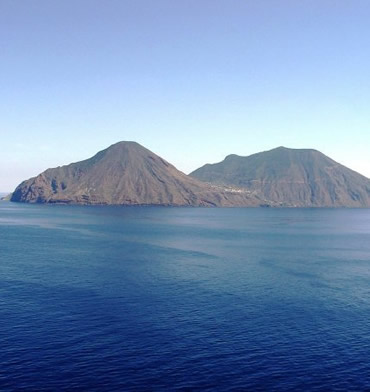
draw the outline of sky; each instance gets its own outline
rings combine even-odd
[[[186,173],[203,165],[220,161],[232,153],[244,156],[281,146],[296,148],[314,148],[370,178],[370,2],[366,0],[149,0],[0,0],[0,191],[11,191],[22,181],[38,174],[46,169],[85,159],[114,143],[124,140],[134,140],[161,156]]]

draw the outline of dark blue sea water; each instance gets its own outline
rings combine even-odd
[[[370,209],[237,209],[40,206],[0,202],[0,391],[47,391],[80,390],[97,391],[196,390],[225,391],[370,390]]]

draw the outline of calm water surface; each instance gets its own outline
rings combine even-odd
[[[370,210],[338,209],[235,209],[39,206],[0,202],[0,391],[48,391],[79,390],[100,391],[191,390],[233,391],[292,390],[370,390]]]

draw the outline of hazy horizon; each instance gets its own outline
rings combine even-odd
[[[278,2],[233,0],[173,2],[169,0],[147,1],[112,0],[104,3],[96,0],[52,2],[44,0],[25,2],[18,0],[3,0],[0,4],[1,69],[0,80],[2,91],[0,98],[0,191],[10,192],[22,181],[50,168],[89,158],[97,152],[121,140],[134,140],[174,164],[179,170],[188,173],[205,164],[218,162],[231,153],[246,156],[283,145],[292,148],[313,148],[369,178],[370,114],[368,107],[370,100],[370,56],[367,50],[369,36],[368,18],[370,7],[368,1],[340,2],[325,0],[320,2],[284,0]]]

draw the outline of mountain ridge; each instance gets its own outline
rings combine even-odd
[[[136,142],[130,142],[123,141],[114,144],[85,160],[46,170],[37,176],[22,182],[13,193],[11,201],[35,203],[82,204],[145,205],[202,206],[257,206],[266,202],[248,191],[234,192],[224,187],[206,184],[188,176],[176,169],[173,165]]]
[[[338,163],[315,149],[292,149],[282,146],[245,157],[234,154],[227,155],[224,160],[215,164],[207,164],[187,175],[177,169],[170,163],[134,141],[122,141],[112,145],[89,158],[81,161],[48,169],[34,177],[22,182],[12,194],[11,201],[31,203],[141,205],[246,207],[269,206],[308,207],[370,207],[370,179]]]
[[[304,207],[370,207],[370,179],[342,165],[315,149],[292,149],[281,146],[274,149],[253,154],[245,157],[234,154],[227,155],[224,160],[218,163],[205,165],[189,174],[193,178],[209,183],[227,186],[235,186],[252,191],[264,198],[272,200],[281,205]]]

